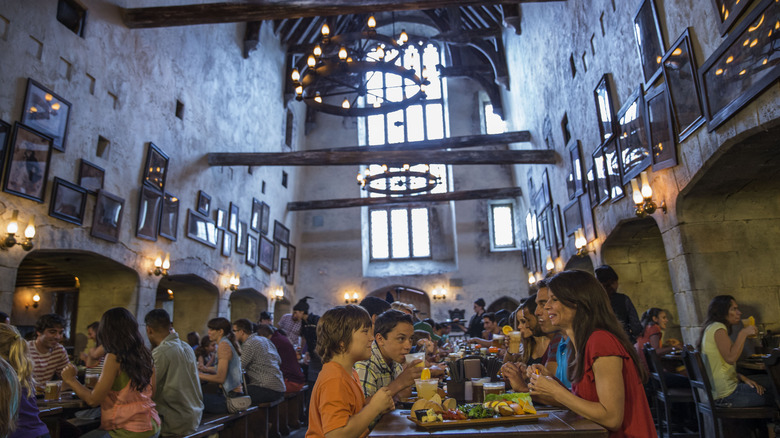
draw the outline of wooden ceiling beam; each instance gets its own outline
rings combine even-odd
[[[406,164],[430,163],[460,165],[493,165],[516,164],[555,164],[558,160],[558,156],[554,150],[461,150],[455,151],[443,150],[395,151],[310,151],[283,153],[208,153],[207,157],[209,166],[338,166],[384,164],[391,166],[399,166]]]
[[[461,6],[528,3],[559,1],[564,0],[365,0],[292,0],[281,2],[274,0],[256,0],[248,3],[216,3],[137,8],[120,8],[121,17],[126,26],[134,29],[209,24],[242,22],[311,17],[374,13],[389,11],[401,11],[422,10],[455,6]]]
[[[432,140],[387,144],[371,146],[367,147],[363,146],[356,146],[336,148],[318,149],[315,151],[364,151],[368,150],[377,151],[397,151],[451,149],[456,149],[472,147],[499,146],[504,146],[510,143],[531,142],[531,134],[527,131],[511,131],[506,133],[496,134],[487,134],[463,136],[452,137],[436,140]]]
[[[428,194],[400,197],[380,197],[352,198],[291,202],[287,204],[287,211],[299,211],[325,209],[347,208],[406,204],[424,204],[454,201],[489,199],[497,199],[518,197],[522,195],[521,187],[510,187],[509,188],[487,189],[473,190],[435,194]]]

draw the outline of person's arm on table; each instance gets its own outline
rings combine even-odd
[[[120,371],[120,367],[115,355],[107,354],[102,373],[93,391],[87,388],[76,379],[77,371],[73,365],[69,364],[62,370],[61,375],[64,383],[67,383],[73,390],[78,397],[92,407],[98,407],[108,394],[116,378]]]
[[[385,387],[378,390],[371,398],[368,404],[356,414],[351,416],[344,426],[325,433],[325,438],[354,438],[358,437],[366,431],[373,420],[381,414],[394,408],[394,403],[389,390]]]
[[[603,356],[596,359],[593,364],[593,369],[596,388],[599,402],[592,402],[581,398],[572,393],[555,380],[548,376],[534,375],[531,379],[532,396],[535,392],[539,396],[550,397],[574,412],[611,430],[618,430],[623,422],[624,413],[625,389],[622,374],[623,358],[616,356]]]

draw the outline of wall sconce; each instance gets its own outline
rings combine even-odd
[[[237,291],[240,285],[240,276],[237,274],[232,274],[229,279],[228,284],[229,282],[229,286],[228,289],[232,291]]]
[[[555,265],[550,255],[547,256],[545,267],[548,272],[554,272],[555,270]]]
[[[346,304],[357,304],[359,300],[359,296],[357,292],[354,292],[351,296],[349,292],[345,292],[344,295],[344,299]]]
[[[35,293],[32,298],[32,304],[28,304],[25,309],[29,309],[29,307],[38,308],[41,297],[40,296],[38,293]]]
[[[587,246],[587,241],[585,237],[583,229],[581,227],[575,231],[575,246],[577,250],[577,256],[584,256],[589,252]]]
[[[167,289],[168,299],[172,301],[174,298],[174,293],[171,289]]]
[[[6,250],[16,245],[20,245],[24,251],[30,251],[33,247],[33,239],[35,235],[34,219],[32,216],[24,232],[25,240],[22,242],[18,242],[16,238],[16,234],[18,230],[18,224],[17,220],[18,216],[18,210],[14,210],[11,221],[7,226],[7,235],[5,239],[0,240],[0,249]]]
[[[274,300],[278,301],[283,299],[284,297],[284,290],[281,286],[272,291],[271,295],[271,299]]]
[[[529,285],[534,285],[536,282],[536,278],[533,272],[529,272],[528,275],[528,281]]]
[[[432,294],[434,301],[445,301],[446,299],[447,290],[443,287],[441,287],[433,289]]]
[[[566,269],[565,268],[562,258],[560,256],[556,258],[554,262],[555,270],[556,273],[561,272]]]
[[[168,276],[168,271],[170,267],[170,263],[169,254],[166,254],[164,261],[161,256],[157,255],[159,256],[155,259],[154,265],[154,269],[149,271],[149,275],[162,276]]]
[[[641,182],[641,190],[637,178],[631,179],[632,193],[633,200],[636,205],[635,215],[643,219],[649,214],[653,214],[658,207],[652,199],[652,189],[649,184],[646,170],[640,174]],[[667,212],[667,208],[664,200],[660,206],[665,215]]]

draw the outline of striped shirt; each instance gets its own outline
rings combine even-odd
[[[28,344],[33,364],[33,378],[38,385],[44,384],[50,380],[64,368],[69,362],[66,350],[61,344],[57,344],[53,349],[46,353],[41,353],[37,348],[34,340],[29,340]]]
[[[242,345],[241,365],[246,372],[250,386],[256,386],[281,393],[285,392],[286,388],[280,366],[281,359],[273,343],[267,338],[252,333]]]
[[[394,362],[389,366],[382,355],[377,343],[374,341],[372,345],[372,355],[368,360],[356,362],[354,367],[357,373],[366,398],[373,396],[379,389],[388,385],[403,372],[403,366],[399,363]]]

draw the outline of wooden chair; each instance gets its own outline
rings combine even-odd
[[[700,352],[695,350],[692,346],[686,345],[683,351],[683,359],[689,377],[698,414],[697,416],[700,434],[708,438],[724,438],[723,426],[723,420],[772,420],[776,415],[776,408],[768,406],[761,407],[729,408],[716,406],[712,394],[711,384]]]
[[[649,371],[650,377],[653,383],[655,403],[658,421],[658,429],[663,437],[695,438],[699,436],[698,432],[691,432],[687,431],[679,432],[674,431],[671,413],[672,404],[694,404],[694,398],[691,390],[684,388],[668,388],[664,376],[664,370],[660,358],[655,350],[650,343],[644,343],[644,352]]]

